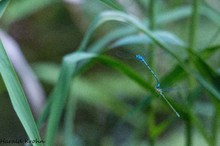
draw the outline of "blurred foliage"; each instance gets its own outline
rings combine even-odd
[[[37,0],[20,0],[10,2],[0,22],[1,29],[8,32],[18,43],[37,76],[41,81],[48,96],[44,111],[41,117],[36,118],[43,139],[46,140],[47,145],[55,145],[124,146],[148,145],[169,146],[183,145],[194,146],[216,146],[220,144],[220,73],[220,53],[219,49],[220,43],[220,14],[216,6],[220,4],[218,1],[204,0],[185,1],[181,0],[174,1],[150,0],[62,0]],[[120,57],[117,51],[122,50],[135,51],[141,50],[151,55],[146,57],[151,67],[158,76],[162,87],[170,87],[178,89],[164,94],[181,115],[179,119],[154,89],[155,82],[145,66],[133,58]],[[8,97],[2,80],[0,80],[0,94],[3,102],[11,109],[10,103],[4,99]],[[5,118],[0,121],[2,129],[9,129],[12,118]],[[15,125],[7,132],[14,134],[16,125],[20,125],[18,120]],[[11,116],[12,110],[5,111],[1,110],[1,114]],[[18,127],[19,135],[25,135]],[[195,45],[190,45],[192,40]]]

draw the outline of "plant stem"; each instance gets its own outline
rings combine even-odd
[[[185,127],[186,131],[186,146],[191,146],[192,144],[192,126],[191,119],[192,118],[188,117],[185,122],[186,129]]]
[[[154,30],[156,26],[155,25],[155,10],[156,0],[150,0],[149,5],[149,29],[153,31]],[[155,48],[153,44],[150,44],[149,47],[150,50],[149,53],[150,56],[154,56],[154,50]],[[149,65],[153,68],[154,65],[153,60],[154,57],[150,57],[148,60]]]
[[[156,6],[155,8],[156,0],[150,0],[149,7],[150,22],[150,29],[153,30],[155,29],[155,10]]]
[[[198,10],[199,12],[199,0],[193,0],[192,9],[192,14],[190,23],[189,38],[189,43],[188,56],[190,61],[191,61],[193,56],[192,56],[190,52],[196,48],[197,34],[199,13]],[[191,146],[192,144],[192,126],[191,117],[189,114],[188,117],[185,122],[186,126],[186,146]],[[188,80],[189,82],[189,86],[191,87],[193,86],[193,82],[192,79],[189,78]],[[192,104],[188,105],[188,106],[192,106],[190,105]]]
[[[191,21],[190,23],[191,27],[190,25],[189,38],[189,49],[195,49],[196,45],[197,35],[198,22],[199,18],[199,0],[193,0],[192,11]]]
[[[152,134],[154,130],[155,126],[155,114],[153,106],[151,104],[151,108],[149,109],[148,116],[148,122],[147,120],[148,124],[148,128],[149,140],[150,146],[154,146],[155,144],[155,138]]]
[[[211,131],[212,135],[213,146],[216,146],[217,138],[218,128],[219,124],[218,126],[220,120],[219,119],[219,110],[218,105],[215,105],[215,110],[213,115],[212,124],[212,133]]]
[[[151,102],[151,107],[152,107],[149,112],[149,119],[148,123],[149,129],[148,127],[149,131],[148,129],[149,135],[149,142],[151,146],[154,146],[155,144],[155,140],[157,139],[153,136],[152,135],[152,131],[154,130],[155,124],[155,114],[154,109],[152,103],[154,102]],[[156,0],[150,0],[149,7],[149,22],[150,22],[149,26],[150,30],[154,30],[155,28],[155,8]],[[154,53],[154,45],[152,44],[149,45],[150,51],[150,56],[155,56],[153,55]],[[149,65],[152,67],[154,66],[153,59],[155,57],[150,57],[148,60]],[[153,80],[152,76],[150,79]]]

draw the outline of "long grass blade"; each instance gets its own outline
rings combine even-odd
[[[150,92],[155,95],[157,94],[153,87],[149,84],[143,79],[139,77],[136,73],[127,67],[123,64],[109,58],[104,57],[100,57],[96,54],[79,52],[77,53],[73,53],[65,56],[58,81],[52,95],[53,99],[53,104],[52,102],[50,113],[47,132],[46,139],[46,145],[48,146],[53,145],[53,141],[55,136],[55,133],[58,127],[59,120],[64,107],[67,99],[71,80],[73,75],[76,68],[76,64],[80,61],[96,58],[97,59],[104,64],[122,72],[131,78],[144,87],[146,91]]]
[[[25,130],[31,141],[32,140],[36,140],[41,141],[40,135],[35,122],[29,106],[23,90],[19,81],[12,65],[7,55],[1,42],[0,43],[0,72],[1,74],[9,94],[13,107]],[[33,143],[34,146],[41,146],[43,145],[42,141],[41,143]]]
[[[115,0],[98,0],[100,1],[109,7],[115,10],[125,11],[124,10],[124,8]]]

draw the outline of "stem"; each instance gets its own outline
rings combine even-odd
[[[149,7],[149,24],[150,22],[149,26],[150,30],[154,30],[156,26],[155,25],[155,12],[156,6],[155,8],[156,2],[156,0],[150,0]],[[154,56],[154,48],[155,48],[153,44],[150,44],[149,46],[150,50],[149,55],[152,56]],[[150,57],[148,60],[149,65],[152,67],[153,67],[153,57],[152,58]]]
[[[150,0],[149,7],[150,22],[150,30],[154,30],[155,28],[155,12],[156,8],[155,10],[156,6],[155,8],[156,0]]]
[[[155,126],[155,114],[153,106],[151,106],[150,110],[149,108],[148,117],[148,130],[149,134],[148,132],[149,136],[149,140],[150,146],[154,146],[155,144],[155,138],[152,134],[155,129],[154,130]]]
[[[199,11],[198,13],[199,9],[198,10],[199,6],[199,0],[193,0],[192,9],[192,13],[190,25],[189,38],[189,47],[188,54],[189,60],[192,60],[192,56],[193,57],[190,52],[196,48],[197,34],[198,25],[199,15]],[[189,114],[188,117],[186,120],[186,134],[185,132],[186,136],[186,146],[192,146],[192,126],[191,117]],[[188,81],[189,81],[189,85],[191,88],[193,84],[192,83],[192,79],[189,78]],[[190,104],[189,106],[191,106]]]
[[[218,26],[218,28],[212,36],[211,39],[210,38],[207,44],[206,47],[208,47],[217,39],[219,34],[220,34],[220,26]]]
[[[189,24],[191,24],[189,34],[189,49],[195,49],[196,45],[197,35],[198,22],[199,18],[199,0],[193,0],[192,13],[191,19],[191,23]]]
[[[212,125],[212,136],[213,146],[216,146],[217,140],[218,127],[219,125],[218,126],[219,122],[219,110],[216,104],[214,114],[213,113]]]
[[[192,146],[192,126],[191,119],[189,116],[185,122],[186,128],[186,146]]]
[[[64,138],[65,145],[70,146],[70,145],[74,145],[75,141],[74,140],[74,131],[73,133],[74,126],[73,121],[75,116],[76,108],[76,99],[73,97],[69,97],[67,105],[65,117],[64,130],[65,140]]]
[[[151,107],[152,107],[149,112],[149,119],[148,123],[149,129],[148,127],[149,131],[148,130],[149,134],[149,141],[151,146],[154,146],[155,145],[156,137],[154,136],[152,136],[152,131],[156,129],[154,129],[155,127],[155,114],[152,102],[151,103]],[[155,28],[155,8],[156,0],[150,0],[149,7],[149,19],[150,25],[149,23],[150,30],[154,30]],[[149,45],[150,51],[150,56],[154,56],[154,45],[152,44]],[[155,57],[150,57],[148,61],[149,65],[152,67],[154,66],[153,59]],[[157,83],[158,85],[158,80],[156,76]],[[151,80],[153,79],[151,78],[150,78]]]

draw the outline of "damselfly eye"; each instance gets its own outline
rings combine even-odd
[[[144,61],[144,59],[141,55],[137,54],[139,55],[135,55],[135,58],[140,61]]]

